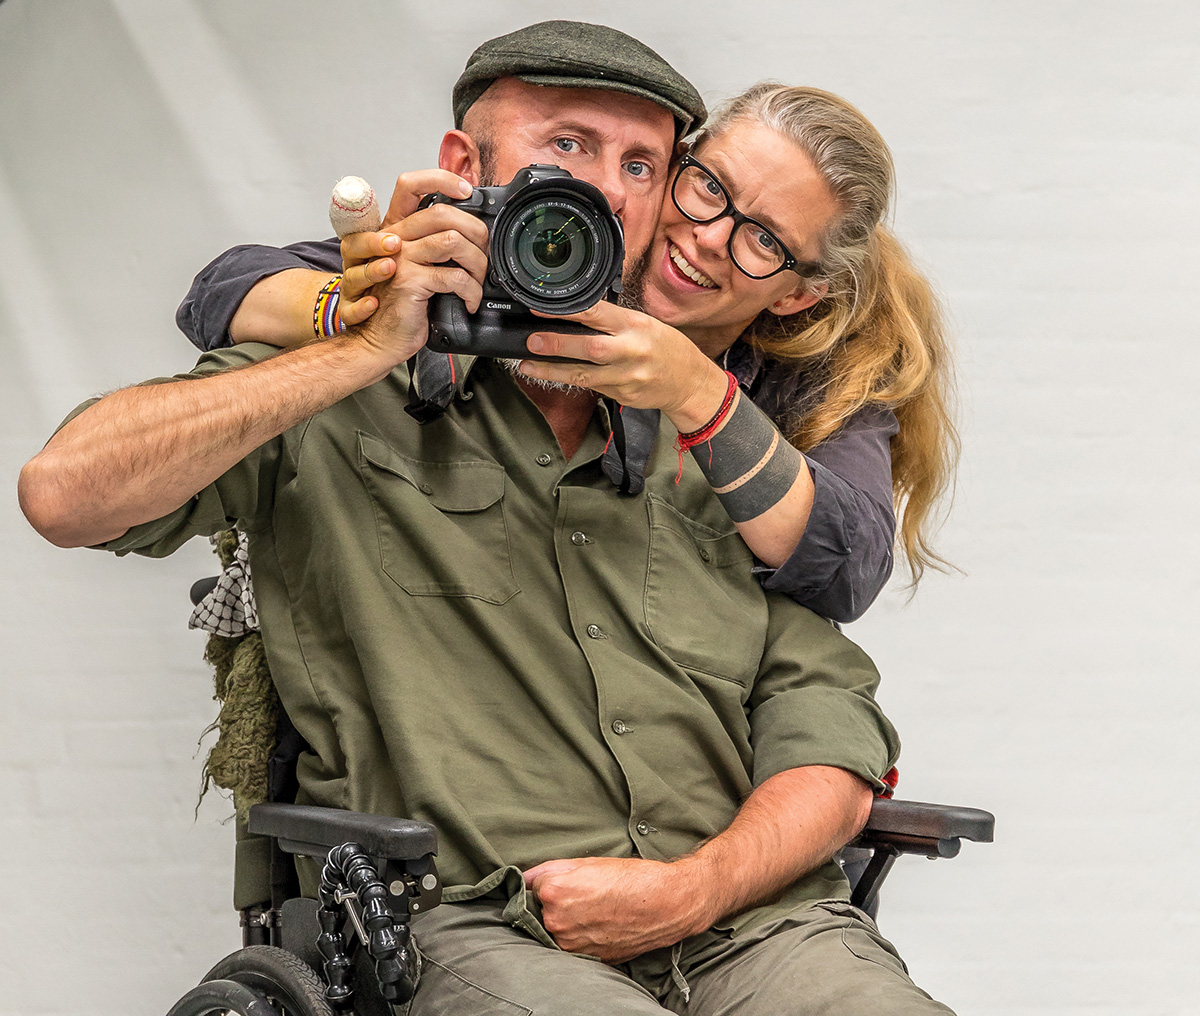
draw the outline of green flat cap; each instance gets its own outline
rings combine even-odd
[[[536,85],[616,90],[645,98],[670,111],[677,121],[677,138],[704,121],[708,113],[699,94],[690,83],[653,50],[627,34],[602,25],[559,20],[541,22],[485,42],[474,51],[452,92],[455,125],[460,129],[466,111],[496,79],[511,76]]]

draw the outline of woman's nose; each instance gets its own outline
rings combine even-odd
[[[733,220],[731,216],[724,216],[710,222],[701,224],[697,223],[694,227],[694,235],[699,246],[709,253],[722,257],[727,256],[731,232],[733,227]]]

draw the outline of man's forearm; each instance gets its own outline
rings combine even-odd
[[[801,876],[825,862],[862,829],[869,816],[873,792],[865,782],[845,770],[824,766],[812,766],[784,771],[764,782],[746,801],[728,828],[691,854],[675,862],[684,883],[693,886],[698,904],[697,930],[774,897]]]
[[[353,334],[292,351],[263,362],[203,378],[123,389],[102,399],[65,425],[22,471],[19,486],[20,503],[31,523],[45,538],[60,546],[88,546],[112,540],[136,525],[173,511],[260,445],[353,392],[385,376],[391,365],[375,351],[367,351]]]
[[[564,950],[597,956],[608,962],[619,962],[701,932],[722,919],[779,895],[787,886],[828,859],[867,822],[873,793],[864,781],[844,770],[821,765],[788,770],[765,781],[747,800],[727,829],[692,853],[671,863],[636,858],[589,857],[545,861],[524,874],[541,904],[544,924]]]

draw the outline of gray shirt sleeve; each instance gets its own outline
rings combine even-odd
[[[890,408],[868,405],[849,418],[841,429],[805,454],[814,481],[814,501],[805,533],[790,558],[777,569],[759,568],[759,576],[765,589],[785,593],[813,611],[838,622],[851,622],[863,614],[880,592],[892,572],[895,523],[892,495],[890,440],[898,431],[898,422]]]
[[[197,276],[176,314],[177,325],[199,349],[208,351],[232,345],[229,324],[245,296],[256,283],[273,274],[296,268],[338,272],[342,265],[339,243],[336,239],[298,243],[281,248],[258,245],[242,245],[228,250],[205,267]]]

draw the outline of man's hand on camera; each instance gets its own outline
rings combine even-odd
[[[356,334],[394,364],[408,358],[425,343],[428,335],[427,300],[436,293],[453,293],[461,297],[471,312],[477,310],[482,297],[482,285],[487,269],[487,228],[479,218],[445,203],[416,210],[421,194],[435,191],[465,196],[462,188],[470,186],[455,175],[437,169],[402,175],[388,217],[398,209],[407,213],[378,233],[348,235],[342,242],[343,259],[350,267],[351,299],[373,285],[368,298],[378,302],[349,334]],[[395,250],[372,267],[361,261],[394,246]],[[398,200],[403,186],[407,200]]]
[[[348,234],[341,242],[343,266],[339,313],[343,322],[349,327],[365,322],[377,309],[380,301],[372,288],[393,277],[397,267],[397,257],[406,238],[420,239],[421,235],[404,226],[405,220],[416,211],[420,199],[427,193],[440,193],[457,200],[471,194],[471,183],[456,175],[442,169],[408,172],[398,178],[385,221],[379,231]],[[486,251],[486,230],[483,246]]]

